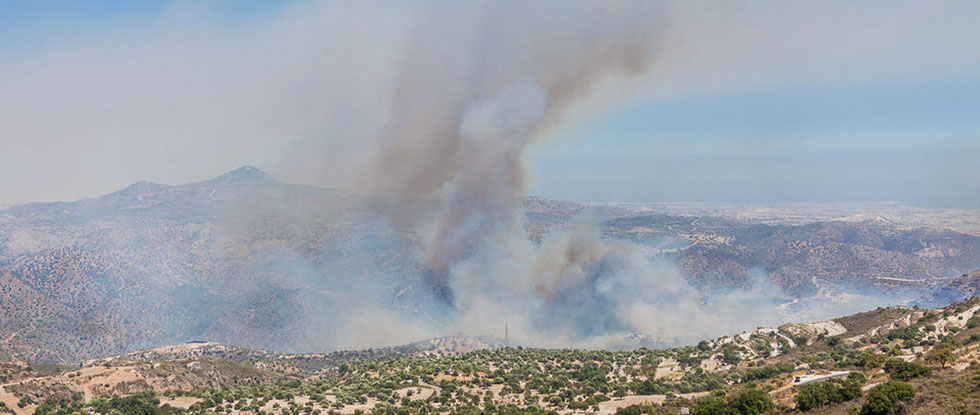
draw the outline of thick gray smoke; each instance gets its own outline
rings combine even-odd
[[[473,255],[476,250],[480,249],[487,238],[499,233],[520,232],[519,202],[524,180],[521,162],[522,153],[532,138],[533,128],[537,126],[547,113],[547,92],[532,80],[520,80],[509,86],[490,99],[474,103],[462,117],[458,133],[462,161],[454,177],[445,184],[443,192],[444,199],[433,240],[430,246],[428,265],[434,278],[435,289],[441,290],[446,287],[446,278],[452,265]]]
[[[556,234],[541,243],[532,243],[525,233],[521,199],[527,195],[524,152],[565,116],[569,107],[587,98],[604,80],[642,75],[656,58],[657,34],[656,9],[606,2],[523,3],[517,12],[507,3],[442,7],[427,12],[413,31],[398,71],[387,111],[391,118],[381,132],[386,138],[372,170],[365,175],[370,189],[411,197],[437,196],[440,202],[434,224],[415,224],[424,236],[424,280],[440,313],[449,312],[432,330],[477,333],[499,333],[502,316],[508,316],[513,332],[532,344],[607,346],[639,333],[670,344],[744,326],[743,317],[753,324],[774,322],[757,318],[772,306],[739,301],[737,297],[713,299],[710,306],[671,265],[657,263],[632,244],[603,241],[596,227],[584,220],[567,234]]]
[[[675,266],[652,259],[653,255],[630,243],[604,240],[595,224],[585,219],[568,231],[555,233],[536,243],[526,235],[521,201],[527,194],[528,177],[523,160],[526,150],[564,120],[576,105],[587,102],[610,81],[624,82],[649,73],[658,56],[658,10],[646,2],[543,2],[523,3],[502,2],[441,4],[419,12],[408,32],[385,105],[386,122],[365,140],[377,147],[371,162],[356,177],[364,190],[414,199],[437,198],[437,214],[391,217],[398,227],[418,234],[420,276],[399,275],[394,279],[417,281],[412,299],[423,313],[395,313],[381,304],[361,304],[337,317],[347,324],[327,323],[332,337],[345,337],[344,347],[397,343],[408,339],[457,332],[500,335],[506,318],[517,341],[533,345],[603,347],[624,344],[633,335],[664,344],[676,344],[765,324],[777,324],[787,317],[773,314],[777,293],[764,278],[748,290],[707,296],[689,285]],[[359,293],[384,291],[379,287],[366,290],[350,287],[346,290]]]
[[[515,4],[493,2],[474,7],[470,4],[430,9],[413,31],[398,73],[389,108],[391,119],[382,134],[391,140],[383,144],[370,179],[381,179],[382,191],[413,197],[437,195],[444,201],[426,253],[432,288],[443,300],[452,301],[448,285],[452,267],[476,254],[485,244],[501,236],[521,232],[520,198],[527,195],[523,161],[524,151],[578,99],[585,98],[597,83],[608,77],[641,74],[653,58],[656,37],[653,10],[636,4],[575,2]]]

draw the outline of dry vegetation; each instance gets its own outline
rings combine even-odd
[[[430,348],[319,355],[286,355],[208,344],[194,344],[159,348],[103,360],[75,369],[10,364],[4,367],[10,382],[0,389],[0,401],[19,415],[65,413],[87,408],[108,411],[114,406],[146,406],[167,413],[210,414],[214,413],[287,415],[340,413],[419,414],[536,413],[673,414],[685,407],[697,414],[799,413],[830,414],[868,413],[876,403],[915,414],[974,414],[980,402],[980,301],[973,299],[935,310],[899,307],[879,309],[831,321],[760,329],[686,347],[658,350],[606,351],[499,348],[464,351],[484,344],[459,337],[423,342]],[[795,376],[845,373],[850,375],[797,386]],[[240,360],[211,357],[222,353]]]

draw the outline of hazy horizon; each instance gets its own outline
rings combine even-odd
[[[820,205],[847,204],[872,206],[886,204],[895,204],[912,207],[924,208],[977,209],[978,207],[920,203],[892,198],[856,198],[852,200],[827,199],[823,200],[789,197],[782,199],[761,199],[755,200],[746,198],[716,199],[707,198],[699,199],[695,198],[685,199],[680,197],[669,199],[659,199],[655,196],[648,199],[642,199],[643,192],[632,193],[626,197],[610,196],[606,193],[557,186],[544,192],[532,191],[527,196],[554,200],[588,204],[618,204],[655,205],[659,204],[670,205],[696,204],[715,205],[764,205],[807,204]],[[282,180],[269,172],[253,165],[244,165],[210,176],[206,176],[180,182],[164,182],[146,179],[135,179],[127,185],[100,193],[81,196],[77,198],[65,199],[37,200],[9,203],[0,203],[0,208],[4,208],[35,203],[49,203],[70,202],[101,197],[127,188],[133,185],[146,182],[172,186],[178,186],[202,182],[246,168],[255,168],[281,183],[289,185],[309,185],[326,189],[339,190],[334,188],[308,183],[295,183]],[[343,190],[346,192],[362,196],[372,196],[372,194],[360,193],[355,190]],[[595,163],[609,163],[609,161],[596,158]],[[630,168],[626,165],[619,168]]]

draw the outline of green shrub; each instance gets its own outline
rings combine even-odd
[[[799,335],[793,337],[793,342],[798,346],[803,346],[807,345],[809,338],[805,335]]]
[[[626,407],[621,408],[616,411],[615,415],[633,415],[654,414],[653,410],[656,408],[652,405],[631,405]]]
[[[914,395],[914,390],[908,383],[892,380],[884,384],[876,386],[869,391],[867,402],[861,407],[860,415],[896,415],[902,412],[902,402],[908,402]]]
[[[764,380],[779,374],[792,372],[795,368],[795,365],[791,362],[785,362],[776,364],[763,366],[763,367],[747,369],[742,375],[742,381]]]
[[[771,411],[774,407],[771,397],[765,392],[755,388],[745,388],[727,399],[721,397],[711,396],[702,398],[697,401],[692,412],[695,415],[759,415]]]
[[[886,338],[890,341],[895,339],[910,340],[917,341],[923,337],[923,333],[918,329],[912,326],[905,327],[891,330],[886,334]]]
[[[729,404],[725,399],[719,397],[709,396],[698,399],[692,411],[692,414],[697,415],[741,415],[738,410],[731,406]]]
[[[848,401],[856,398],[861,395],[861,387],[865,380],[864,376],[856,372],[843,381],[830,380],[826,381],[810,383],[802,385],[797,388],[798,392],[794,400],[799,410],[806,411],[824,406],[833,403],[838,403]]]
[[[966,325],[967,328],[970,329],[980,326],[980,316],[974,316],[967,320]]]
[[[931,369],[929,367],[917,362],[907,362],[898,358],[894,359],[889,359],[884,366],[885,371],[894,379],[903,380],[907,380],[915,378],[927,376],[931,373]]]
[[[741,415],[759,415],[771,411],[774,407],[771,397],[767,393],[755,388],[751,388],[743,390],[734,397],[730,403]]]
[[[740,362],[741,358],[741,347],[730,343],[727,343],[722,348],[722,359],[726,364],[736,365]]]
[[[159,400],[152,391],[146,391],[122,398],[118,397],[114,397],[108,401],[104,400],[93,401],[92,406],[97,412],[104,413],[117,413],[121,415],[154,415],[159,414]]]

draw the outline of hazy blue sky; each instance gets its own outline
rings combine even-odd
[[[852,201],[897,200],[924,205],[980,207],[980,81],[969,79],[925,80],[889,85],[860,85],[822,88],[792,87],[718,95],[683,97],[642,102],[582,125],[568,133],[574,144],[536,152],[534,160],[538,167],[538,192],[556,198],[604,201]]]
[[[527,155],[535,194],[584,201],[841,201],[895,200],[927,205],[980,207],[980,1],[911,2],[907,1],[776,2],[752,1],[721,5],[717,2],[667,2],[650,23],[663,26],[662,54],[646,75],[628,82],[614,82],[576,110]],[[0,203],[80,198],[105,193],[142,179],[171,183],[199,180],[242,165],[255,165],[286,181],[345,187],[345,175],[365,159],[357,133],[373,120],[362,111],[378,107],[398,60],[400,34],[417,18],[410,3],[224,2],[201,6],[198,2],[66,1],[36,2],[0,1]]]

